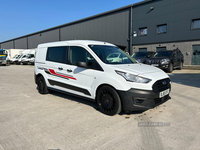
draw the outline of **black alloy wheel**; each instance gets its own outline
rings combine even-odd
[[[121,101],[119,96],[117,92],[112,87],[108,86],[103,86],[103,88],[102,86],[98,92],[97,97],[97,103],[99,107],[99,108],[104,114],[112,116],[117,114],[121,112]]]

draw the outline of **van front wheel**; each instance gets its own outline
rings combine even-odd
[[[44,79],[43,76],[39,76],[37,79],[38,92],[41,94],[47,94],[48,92],[48,90]]]
[[[104,114],[112,116],[117,114],[121,112],[121,101],[119,96],[117,92],[112,87],[106,86],[102,86],[104,87],[101,87],[97,94],[97,103],[101,112],[105,113]]]

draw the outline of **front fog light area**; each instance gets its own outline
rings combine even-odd
[[[142,77],[135,75],[123,72],[120,71],[116,71],[116,73],[120,75],[126,79],[127,81],[139,83],[149,83],[151,80],[147,78]]]
[[[169,61],[171,60],[167,59],[162,59],[161,62],[161,64],[169,64]]]

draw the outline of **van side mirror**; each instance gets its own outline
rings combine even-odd
[[[79,61],[76,63],[76,66],[84,68],[88,68],[87,64],[85,63],[87,62],[83,62]]]

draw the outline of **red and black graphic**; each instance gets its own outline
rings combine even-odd
[[[57,73],[52,69],[45,69],[47,68],[44,69],[47,74],[49,74],[59,77],[64,78],[70,80],[68,79],[77,80],[77,79],[72,76],[63,74],[61,73]]]

